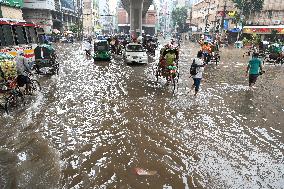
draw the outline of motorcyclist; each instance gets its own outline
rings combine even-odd
[[[205,62],[208,64],[209,60],[210,61],[212,49],[210,44],[206,41],[205,41],[202,46],[202,50],[204,57]]]
[[[83,46],[84,46],[84,50],[87,58],[88,60],[91,56],[91,41],[89,40],[85,40]]]

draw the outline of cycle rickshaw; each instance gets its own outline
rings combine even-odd
[[[7,114],[11,108],[9,107],[16,106],[21,102],[24,103],[24,96],[17,84],[17,74],[16,63],[14,60],[14,56],[4,53],[0,53],[0,107],[6,111]]]
[[[161,77],[166,78],[167,82],[167,85],[171,84],[173,92],[173,94],[177,87],[179,77],[178,64],[178,60],[179,50],[177,49],[163,48],[160,52],[161,54],[158,65],[157,64],[155,75],[158,81],[160,76]]]
[[[54,48],[50,45],[46,44],[42,44],[42,45],[37,46],[34,51],[35,57],[35,63],[33,68],[36,70],[37,74],[52,74],[50,75],[58,74],[59,68],[59,64],[57,61],[57,59]]]

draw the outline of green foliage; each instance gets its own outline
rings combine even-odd
[[[245,37],[244,37],[242,41],[244,45],[248,45],[250,42],[250,40]]]
[[[252,36],[248,38],[244,37],[242,41],[245,46],[248,45],[253,45],[251,44],[255,45],[259,45],[261,41],[261,36],[258,34],[252,34]]]
[[[81,33],[83,29],[83,27],[82,23],[75,25],[71,25],[70,27],[70,31],[72,31],[74,33]]]
[[[272,30],[271,35],[271,40],[272,42],[276,42],[277,41],[277,37],[278,31],[276,30]]]
[[[187,16],[187,8],[185,7],[178,8],[180,7],[176,8],[172,11],[172,20],[175,28],[177,26],[178,28],[183,29],[185,27],[188,14]]]
[[[242,10],[243,15],[244,15],[247,19],[249,15],[253,13],[260,12],[262,10],[264,2],[264,0],[232,0],[232,2],[234,2],[236,7],[241,10]]]
[[[258,34],[253,34],[252,38],[252,42],[255,46],[256,45],[260,44],[261,40],[261,36]]]

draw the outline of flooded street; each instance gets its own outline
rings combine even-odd
[[[48,77],[39,76],[42,89],[41,93],[33,97],[28,97],[25,105],[15,109],[8,116],[1,110],[0,119],[0,189],[21,188],[50,189],[63,188],[152,189],[168,188],[179,189],[204,188],[243,188],[250,189],[266,188],[281,189],[284,185],[284,66],[268,64],[264,66],[266,73],[258,78],[254,91],[248,89],[248,79],[244,76],[248,57],[242,58],[242,50],[229,48],[221,49],[221,63],[217,65],[207,65],[200,93],[195,98],[190,90],[192,83],[189,72],[190,65],[198,50],[197,45],[187,42],[182,44],[180,67],[180,77],[177,91],[173,94],[170,86],[166,86],[166,80],[157,81],[154,72],[156,61],[152,57],[149,65],[126,65],[121,57],[117,57],[109,62],[98,62],[94,64],[92,60],[85,60],[78,44],[58,44],[57,49],[60,65],[59,75]],[[158,172],[150,176],[138,176],[134,171],[136,167]]]

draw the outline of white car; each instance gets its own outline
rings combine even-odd
[[[126,46],[123,57],[124,57],[124,59],[127,64],[132,63],[136,63],[147,64],[148,62],[148,56],[146,52],[143,48],[141,44],[133,43],[131,43]]]

